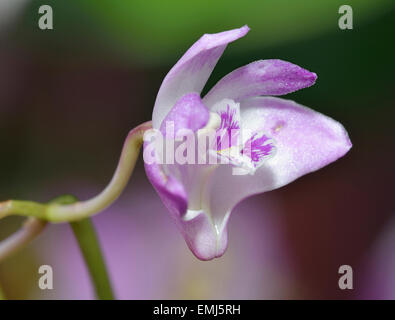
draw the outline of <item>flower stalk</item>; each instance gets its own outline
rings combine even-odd
[[[77,240],[91,277],[98,298],[109,300],[114,298],[109,278],[97,236],[93,225],[89,217],[105,209],[115,201],[124,189],[134,169],[143,141],[144,132],[152,128],[151,122],[146,122],[131,130],[125,141],[117,168],[112,179],[106,188],[97,196],[86,201],[79,201],[74,196],[66,195],[58,197],[47,203],[18,200],[10,200],[0,203],[0,219],[12,215],[17,215],[29,217],[21,229],[10,237],[0,242],[0,261],[24,246],[41,233],[48,221],[56,223],[63,222],[70,222],[74,234]],[[0,299],[5,298],[0,287]]]
[[[44,229],[47,223],[44,221],[36,218],[30,217],[24,223],[21,229],[20,229],[15,233],[6,239],[0,242],[0,262],[2,261],[15,252],[21,249],[29,243],[41,233]]]
[[[113,300],[114,298],[110,281],[97,236],[92,222],[90,218],[88,218],[70,223],[74,234],[78,242],[81,251],[90,274],[91,279],[94,285],[97,297],[101,300]]]
[[[89,217],[81,220],[70,223],[71,226],[78,243],[86,264],[98,298],[102,300],[110,300],[114,299],[108,274],[99,243],[93,224]],[[0,261],[1,261],[24,246],[37,236],[44,228],[47,222],[33,217],[29,217],[22,228],[10,237],[0,243]],[[77,198],[71,195],[62,195],[50,201],[48,204],[68,205],[78,202]],[[0,289],[0,301],[4,296]]]
[[[0,219],[10,215],[17,215],[33,217],[55,223],[77,221],[86,218],[103,210],[113,203],[118,197],[124,189],[132,173],[136,163],[143,140],[144,132],[152,128],[151,122],[146,122],[131,130],[125,141],[118,166],[112,179],[106,188],[98,195],[91,199],[70,204],[61,204],[54,202],[46,204],[31,201],[11,200],[0,203]]]
[[[107,271],[106,266],[101,250],[100,244],[93,224],[90,218],[86,218],[79,221],[71,222],[70,225],[76,238],[90,275],[93,284],[95,288],[96,296],[101,300],[110,300],[114,299],[110,281]],[[71,195],[61,195],[50,202],[66,205],[75,203],[79,200]]]
[[[106,265],[102,254],[100,245],[94,226],[90,218],[86,218],[81,220],[69,223],[72,229],[77,241],[87,267],[93,284],[95,289],[96,295],[100,300],[113,300],[114,296],[112,291],[111,284],[106,267]],[[56,198],[51,201],[52,204],[56,203],[66,205],[75,203],[79,200],[72,195],[63,195]]]
[[[81,220],[72,222],[70,224],[83,256],[91,278],[97,297],[101,300],[114,300],[114,295],[112,291],[111,284],[104,259],[101,250],[99,240],[96,234],[95,228],[90,218],[86,218]],[[79,200],[72,195],[63,195],[56,198],[51,201],[52,204],[56,203],[66,205],[75,203]]]

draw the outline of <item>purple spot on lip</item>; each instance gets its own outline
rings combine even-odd
[[[240,129],[238,121],[235,118],[234,120],[236,113],[236,109],[230,109],[229,103],[227,106],[227,110],[226,111],[222,111],[219,113],[221,117],[221,121],[220,128],[225,128],[229,130],[234,129]]]
[[[239,125],[238,119],[236,119],[236,113],[237,109],[231,109],[228,103],[226,111],[220,111],[219,114],[221,118],[221,122],[220,126],[217,130],[217,150],[222,150],[233,146],[237,144],[239,133],[240,126]]]
[[[228,103],[226,110],[217,112],[221,118],[221,122],[220,126],[217,130],[217,151],[226,151],[231,148],[239,145],[240,129],[239,120],[237,117],[237,108],[231,108]],[[239,151],[241,155],[245,156],[251,159],[252,164],[256,169],[266,157],[272,154],[275,148],[269,137],[260,132],[256,132],[245,142],[241,151]]]
[[[241,154],[245,155],[251,158],[251,159],[255,168],[259,165],[265,157],[271,155],[274,149],[274,145],[271,143],[266,143],[271,139],[264,135],[258,137],[256,132],[252,137],[247,140],[241,152]]]

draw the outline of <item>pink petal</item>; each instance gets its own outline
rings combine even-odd
[[[157,163],[149,164],[145,161],[145,169],[148,178],[164,204],[193,254],[200,260],[210,260],[220,256],[225,252],[227,245],[227,235],[226,230],[218,234],[217,230],[212,222],[211,217],[202,210],[194,212],[188,210],[188,206],[194,206],[195,202],[200,204],[200,194],[203,186],[204,174],[204,166],[194,165],[162,165]],[[143,145],[146,147],[147,143]]]
[[[227,247],[227,234],[226,230],[218,234],[216,229],[212,222],[210,217],[206,213],[202,211],[192,214],[187,210],[188,204],[188,196],[182,183],[175,178],[170,173],[165,174],[161,165],[157,164],[149,164],[145,163],[145,167],[147,175],[151,183],[154,187],[162,201],[168,210],[172,219],[183,236],[189,248],[198,259],[203,260],[209,260],[223,255]]]
[[[302,68],[294,64],[280,60],[260,60],[237,69],[227,75],[216,84],[204,98],[204,103],[210,107],[220,100],[227,98],[239,102],[247,98],[263,95],[284,95],[313,85],[317,77],[316,74]]]
[[[188,220],[182,219],[178,220],[177,224],[189,248],[198,259],[206,261],[222,256],[227,248],[228,238],[226,229],[222,232],[218,233],[209,215],[202,211],[192,219]]]
[[[246,26],[239,28],[215,34],[205,34],[196,42],[192,46],[182,57],[170,71],[165,78],[158,93],[153,112],[153,127],[158,130],[163,120],[179,98],[188,93],[195,92],[200,93],[209,77],[218,60],[229,43],[243,37],[250,29]]]
[[[188,205],[188,196],[182,184],[170,174],[166,174],[163,169],[163,165],[156,163],[149,164],[145,161],[145,170],[148,178],[164,204],[174,218],[177,219],[186,213]],[[144,146],[145,148],[146,144],[145,142]]]
[[[166,131],[166,123],[169,122],[173,124],[174,128],[174,133],[175,135],[183,129],[189,129],[195,132],[199,129],[203,128],[207,123],[209,119],[209,112],[207,108],[203,104],[199,94],[195,93],[188,93],[179,99],[174,106],[170,111],[162,122],[160,128],[160,130],[165,137],[174,139],[176,136],[170,137]]]

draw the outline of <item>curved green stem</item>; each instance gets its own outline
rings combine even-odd
[[[85,261],[92,281],[94,285],[97,297],[102,300],[111,300],[114,298],[111,287],[110,281],[100,246],[94,226],[90,218],[86,218],[81,220],[70,223],[74,234],[76,238]],[[52,200],[51,203],[56,203],[66,205],[78,202],[77,198],[71,195],[63,195]]]
[[[74,234],[76,238],[88,269],[95,288],[96,294],[99,299],[113,299],[113,295],[106,267],[101,251],[100,245],[93,225],[89,217],[82,220],[70,223]],[[23,227],[10,237],[0,242],[0,261],[17,251],[28,243],[44,229],[46,221],[31,217],[24,223]],[[62,195],[50,201],[48,205],[70,205],[77,202],[77,198],[71,195]],[[5,298],[0,286],[0,300]]]
[[[93,224],[90,218],[86,218],[82,220],[70,223],[75,236],[78,242],[83,255],[96,291],[97,297],[102,300],[110,300],[114,299],[109,278],[104,260],[102,255],[101,250]]]
[[[18,215],[30,217],[21,229],[11,237],[1,242],[0,243],[0,260],[19,249],[29,242],[38,234],[42,231],[47,221],[56,222],[72,222],[72,228],[77,239],[86,262],[96,289],[97,294],[100,299],[112,299],[113,297],[109,280],[104,262],[94,228],[90,220],[86,218],[103,210],[115,201],[124,189],[134,169],[143,140],[144,133],[152,128],[152,122],[146,122],[131,130],[125,141],[120,159],[114,175],[108,186],[97,196],[86,201],[78,202],[77,199],[71,196],[62,196],[53,200],[49,203],[45,204],[30,201],[10,200],[0,203],[0,219],[10,215]]]
[[[114,175],[110,183],[100,194],[93,198],[86,201],[78,202],[72,204],[60,205],[55,203],[47,204],[43,204],[35,202],[14,200],[7,201],[0,204],[0,218],[13,214],[25,216],[30,216],[53,222],[68,222],[80,220],[102,211],[115,201],[124,189],[134,169],[141,146],[143,142],[143,136],[146,131],[152,128],[151,122],[147,122],[138,126],[131,131],[126,138],[118,165]]]
[[[0,262],[12,254],[19,250],[25,246],[40,234],[44,229],[47,223],[47,222],[39,219],[30,217],[24,223],[22,227],[16,232],[6,239],[0,242]]]

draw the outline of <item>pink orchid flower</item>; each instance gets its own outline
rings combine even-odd
[[[147,176],[167,208],[192,252],[201,260],[209,260],[223,255],[227,246],[227,225],[231,211],[237,203],[249,196],[279,188],[308,173],[319,169],[343,156],[352,147],[347,132],[341,124],[330,118],[292,101],[270,96],[284,95],[313,85],[317,77],[316,74],[291,63],[280,60],[260,60],[235,70],[220,80],[203,99],[200,94],[218,60],[228,44],[246,35],[250,28],[244,27],[215,34],[205,34],[187,51],[166,76],[159,91],[153,111],[153,128],[163,132],[166,123],[171,120],[175,125],[175,130],[187,128],[195,132],[206,127],[215,114],[219,120],[217,128],[224,130],[246,128],[253,133],[249,139],[242,142],[242,146],[236,154],[230,154],[228,163],[219,165],[178,164],[145,163]],[[251,169],[249,174],[239,175],[232,174],[234,167],[243,166]],[[221,156],[221,148],[217,148],[217,154]]]

